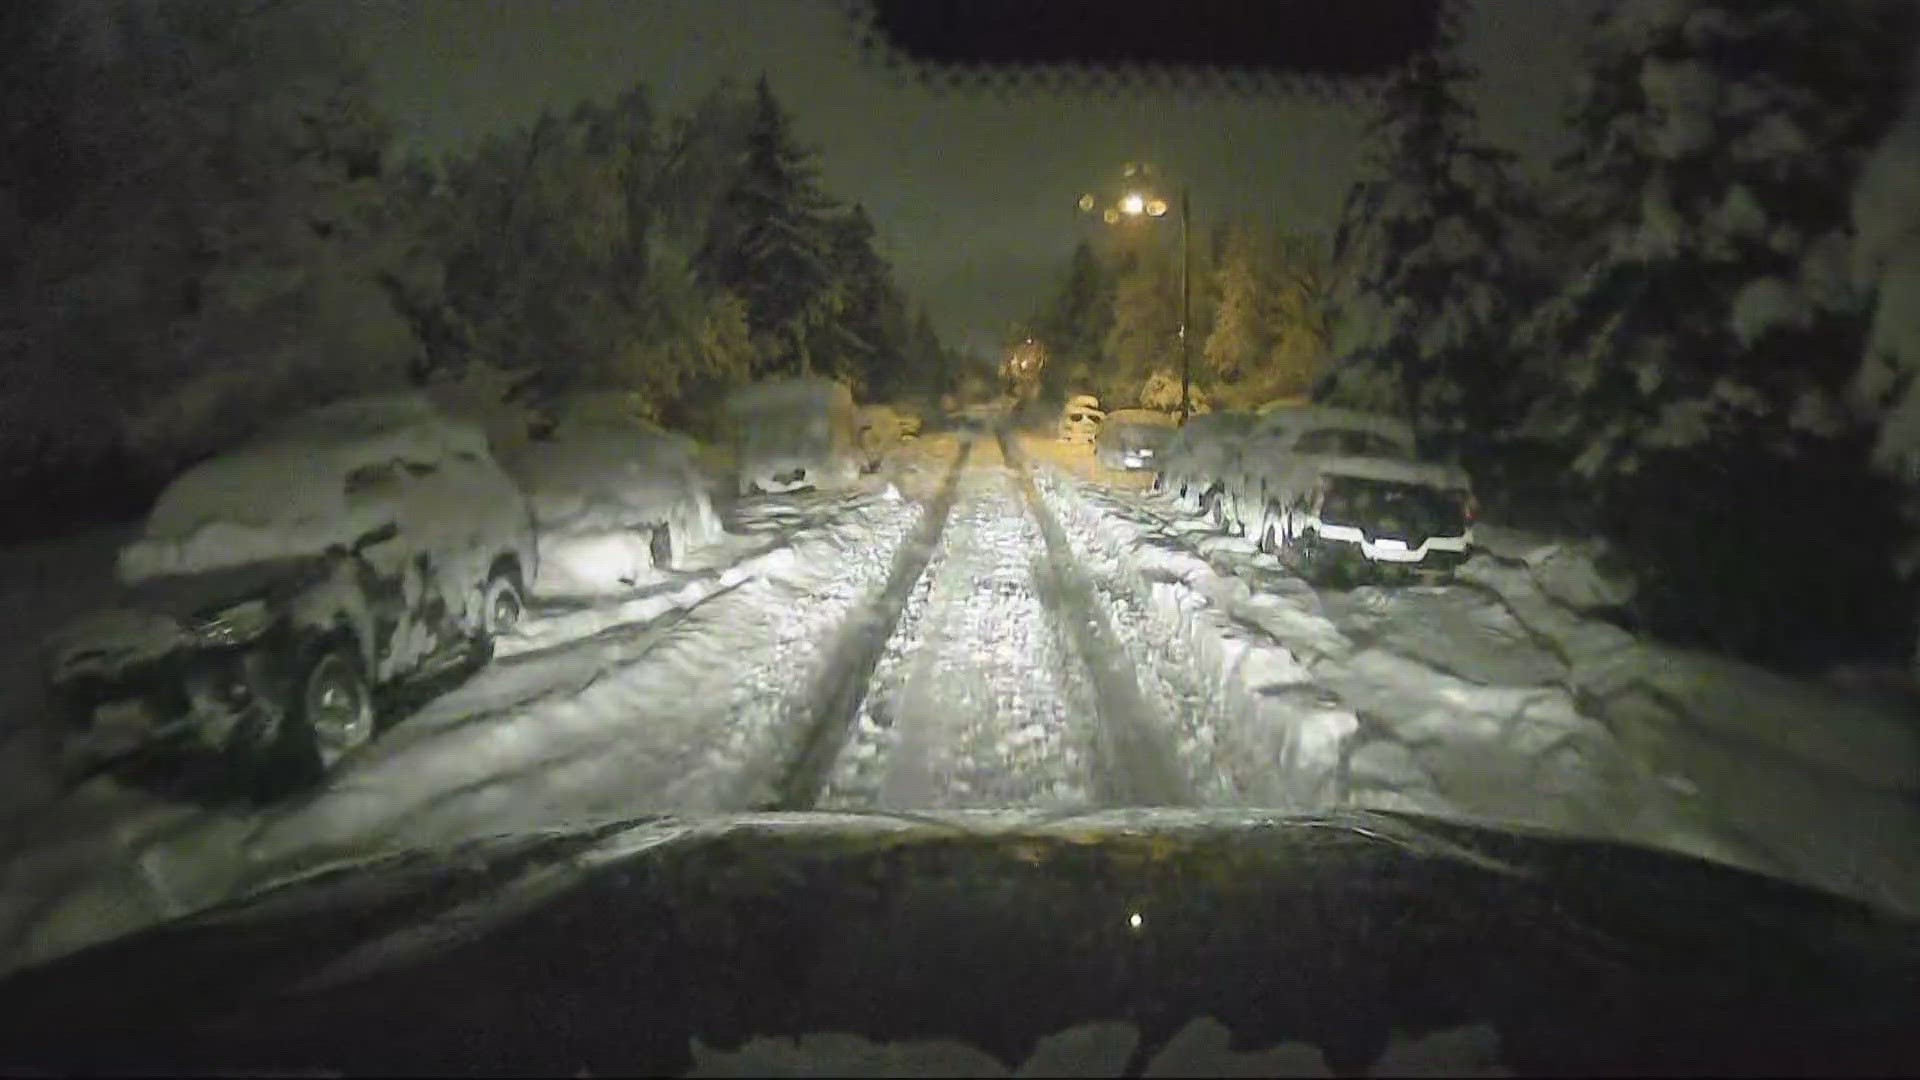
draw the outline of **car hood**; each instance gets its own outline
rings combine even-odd
[[[679,1074],[691,1069],[764,1075],[775,1063],[712,1057],[755,1038],[780,1054],[837,1048],[842,1057],[788,1075],[833,1075],[860,1045],[937,1042],[972,1053],[967,1073],[1004,1071],[1060,1040],[1104,1062],[1081,1075],[1117,1075],[1131,1057],[1185,1039],[1244,1047],[1288,1046],[1331,1069],[1360,1073],[1392,1056],[1395,1040],[1466,1029],[1484,1067],[1529,1073],[1908,1072],[1920,1067],[1919,929],[1826,895],[1679,856],[1612,844],[1523,835],[1381,812],[1305,818],[1266,814],[1139,811],[1089,815],[941,814],[903,818],[819,814],[653,819],[503,839],[324,870],[227,906],[27,970],[0,984],[0,1069],[70,1072],[326,1071],[337,1073]]]
[[[193,640],[189,628],[197,620],[249,599],[275,597],[311,579],[324,562],[317,558],[292,558],[263,561],[195,573],[146,579],[124,589],[116,605],[90,613],[48,635],[46,642],[51,678],[57,683],[83,677],[112,677],[158,659]]]

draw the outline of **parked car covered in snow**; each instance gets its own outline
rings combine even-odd
[[[205,462],[178,477],[160,496],[137,537],[120,551],[117,574],[126,588],[122,603],[55,632],[48,639],[49,679],[63,726],[62,764],[77,778],[104,769],[173,776],[213,773],[254,794],[270,794],[320,775],[376,733],[375,688],[486,662],[495,636],[512,629],[521,614],[523,585],[538,569],[531,514],[521,491],[496,463],[480,429],[439,415],[421,396],[394,395],[346,400],[270,428],[248,446]]]
[[[698,464],[696,444],[645,421],[585,413],[563,414],[550,432],[502,457],[507,471],[522,485],[532,506],[537,530],[539,574],[528,582],[532,594],[551,597],[603,596],[627,591],[682,563],[692,551],[719,538],[723,532]]]
[[[1208,485],[1222,479],[1240,451],[1242,441],[1252,429],[1257,418],[1254,414],[1240,411],[1222,411],[1195,415],[1174,432],[1155,460],[1155,489],[1171,493],[1183,505],[1196,512],[1200,509],[1200,496]]]
[[[737,456],[739,492],[785,492],[808,488],[827,488],[853,483],[860,474],[859,428],[856,408],[849,388],[832,380],[808,378],[757,383],[736,390],[728,396],[725,407],[730,440]]]
[[[1462,563],[1472,542],[1473,498],[1468,477],[1457,467],[1418,459],[1411,425],[1390,417],[1316,406],[1270,412],[1252,430],[1221,484],[1202,491],[1201,510],[1221,526],[1255,539],[1261,548],[1311,569],[1450,569]]]
[[[1165,448],[1178,428],[1178,418],[1171,414],[1149,409],[1123,409],[1107,414],[1096,437],[1096,459],[1102,466],[1117,470],[1139,470],[1152,468],[1158,454]]]
[[[874,404],[861,407],[858,411],[858,441],[863,453],[876,462],[880,454],[906,440],[917,438],[922,426],[921,416],[895,406]]]
[[[1089,445],[1095,442],[1106,414],[1099,408],[1098,399],[1091,395],[1076,395],[1069,398],[1062,409],[1058,427],[1058,440],[1069,444]]]

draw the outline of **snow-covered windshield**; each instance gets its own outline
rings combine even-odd
[[[0,969],[55,955],[342,857],[654,814],[1192,811],[1294,814],[1381,808],[1662,849],[1920,914],[1920,184],[1920,5],[1898,0],[1589,0],[1101,5],[1001,0],[635,0],[607,3],[54,0],[0,5],[0,596],[18,633],[0,662],[0,813]],[[218,603],[158,605],[126,585],[218,572]],[[287,561],[303,574],[270,587],[237,569]]]

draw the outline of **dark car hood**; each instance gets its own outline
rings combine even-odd
[[[276,599],[308,582],[325,561],[317,557],[264,561],[192,574],[148,579],[128,587],[115,605],[91,613],[46,635],[47,676],[56,684],[78,679],[114,679],[135,675],[194,642],[189,628],[199,619],[246,600],[257,598]]]
[[[808,815],[632,822],[581,832],[495,841],[331,871],[16,975],[0,985],[0,1072],[323,1070],[346,1073],[665,1074],[689,1070],[694,1046],[732,1048],[751,1038],[842,1032],[874,1041],[958,1041],[1013,1068],[1044,1038],[1092,1021],[1118,1022],[1137,1035],[1140,1062],[1199,1017],[1223,1023],[1237,1048],[1309,1043],[1335,1071],[1364,1072],[1394,1040],[1463,1027],[1486,1031],[1504,1068],[1523,1073],[1909,1073],[1920,1067],[1917,927],[1883,920],[1849,902],[1687,858],[1599,842],[1532,837],[1379,813],[1312,819],[1139,812],[1050,820],[1031,814],[898,819]]]

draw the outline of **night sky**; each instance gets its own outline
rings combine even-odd
[[[858,47],[858,27],[834,0],[359,0],[331,9],[347,23],[371,68],[377,99],[392,116],[404,149],[434,153],[460,149],[482,135],[528,122],[543,106],[568,107],[581,99],[608,99],[638,79],[669,109],[687,105],[726,74],[749,80],[763,71],[796,118],[801,135],[820,149],[828,190],[865,203],[904,285],[927,304],[949,337],[991,350],[1009,322],[1035,309],[1084,228],[1073,206],[1080,193],[1113,183],[1126,160],[1145,160],[1192,185],[1196,226],[1226,215],[1258,216],[1295,229],[1328,229],[1362,163],[1362,107],[1279,93],[1252,98],[1210,93],[937,92],[895,78]],[[1578,33],[1595,0],[1481,0],[1466,25],[1466,58],[1484,74],[1478,103],[1489,134],[1537,166],[1555,149]]]

